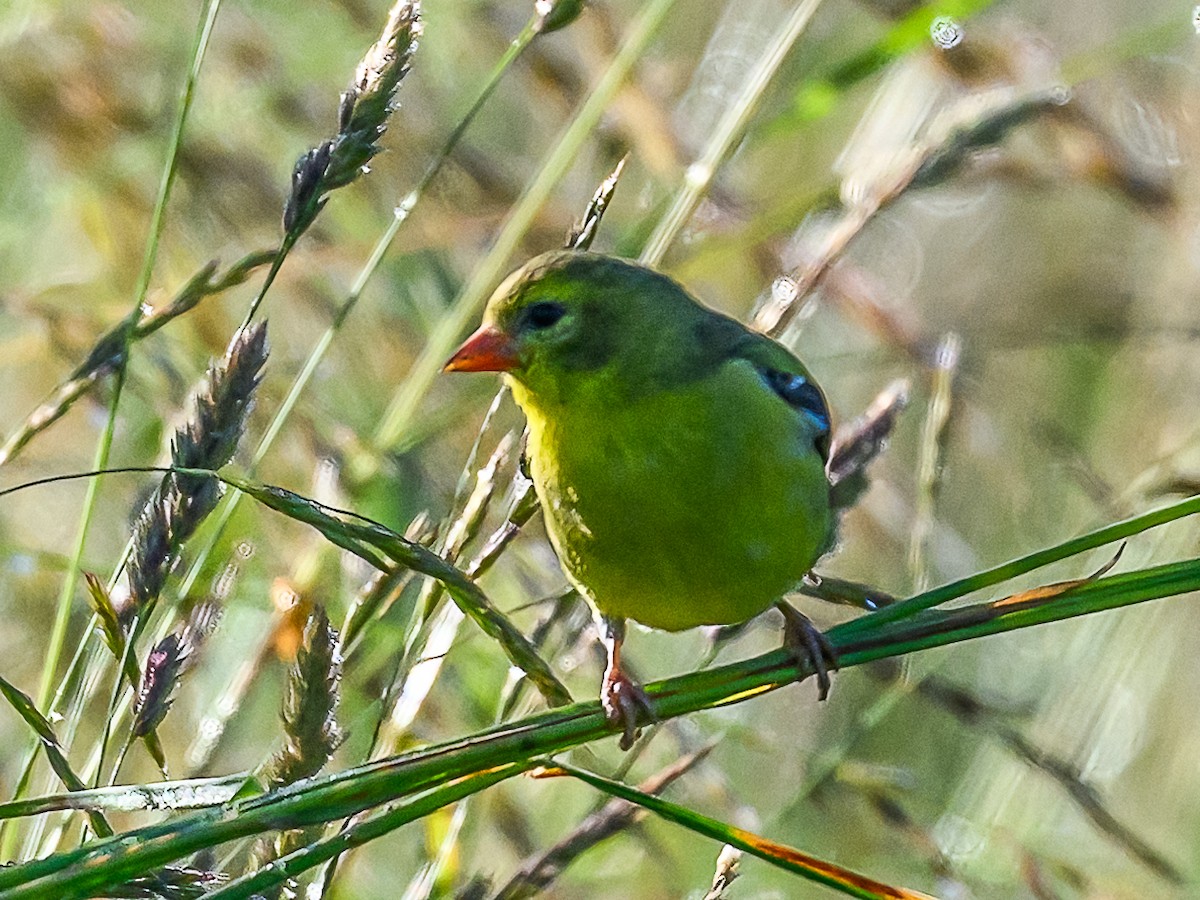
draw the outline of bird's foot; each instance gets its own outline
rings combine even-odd
[[[625,751],[629,750],[640,733],[639,720],[652,722],[657,720],[650,698],[639,684],[619,670],[611,668],[606,671],[601,692],[601,701],[606,717],[611,724],[620,725],[623,729],[619,744],[620,748]]]
[[[827,698],[831,684],[829,672],[838,670],[838,661],[834,649],[823,633],[817,629],[810,619],[785,602],[777,604],[784,618],[784,646],[802,667],[811,668],[817,680],[819,701]]]

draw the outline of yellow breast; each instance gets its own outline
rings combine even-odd
[[[706,379],[630,398],[604,384],[564,405],[544,409],[517,384],[513,393],[529,415],[531,466],[551,539],[571,579],[602,613],[669,630],[744,621],[767,608],[807,572],[824,549],[830,529],[828,487],[821,458],[801,417],[763,383],[753,365],[734,359]]]

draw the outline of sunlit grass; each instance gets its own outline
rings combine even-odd
[[[1198,589],[1193,499],[1163,503],[1195,488],[1194,212],[1185,200],[1196,136],[1182,111],[1197,86],[1186,63],[1191,21],[1165,31],[1156,8],[1079,33],[1079,8],[1029,9],[1002,3],[862,4],[554,2],[426,2],[385,7],[125,9],[101,5],[0,15],[0,138],[13,138],[0,172],[13,187],[0,226],[18,251],[0,260],[4,289],[0,480],[0,516],[7,623],[0,683],[7,705],[3,842],[5,896],[81,896],[118,889],[142,896],[249,896],[298,878],[333,896],[519,896],[539,885],[551,896],[703,895],[715,868],[744,877],[727,895],[798,891],[798,868],[851,896],[887,896],[888,884],[933,894],[1151,896],[1182,890],[1196,866],[1185,841],[1200,785],[1191,770],[1190,610],[1179,600],[1122,615],[1114,610]],[[804,675],[756,623],[737,636],[633,634],[629,647],[661,720],[622,758],[594,699],[600,674],[581,605],[566,595],[519,464],[520,419],[504,396],[438,380],[437,369],[499,278],[525,255],[561,245],[618,159],[626,165],[588,240],[674,269],[698,292],[797,346],[847,421],[896,377],[912,383],[913,401],[822,570],[841,591],[865,584],[908,599],[867,615],[812,604],[842,660],[829,703],[778,688]],[[250,321],[269,321],[270,336],[228,398],[199,386],[210,358],[235,366]],[[168,458],[185,471],[53,481],[82,470],[146,466]],[[732,863],[680,825],[791,869]],[[625,798],[595,826],[585,817],[607,792]],[[637,824],[639,803],[675,824]],[[516,778],[541,765],[574,778]],[[656,773],[644,796],[621,787]],[[159,825],[135,810],[172,809]],[[1117,569],[1096,573],[1125,540]]]

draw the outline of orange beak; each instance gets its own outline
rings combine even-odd
[[[486,325],[481,327],[464,342],[444,365],[443,372],[507,372],[517,367],[520,363],[514,344],[509,335],[492,325]]]

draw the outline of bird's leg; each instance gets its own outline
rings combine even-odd
[[[784,618],[784,646],[795,658],[800,665],[811,669],[817,680],[819,700],[826,700],[830,687],[829,671],[838,669],[837,657],[831,644],[809,619],[785,601],[780,601],[776,604]]]
[[[620,657],[625,634],[625,620],[601,616],[599,621],[601,636],[607,655],[607,663],[601,690],[601,701],[609,723],[622,725],[623,731],[620,744],[621,750],[629,750],[638,734],[638,717],[652,721],[656,718],[650,700],[641,686],[622,671]]]

